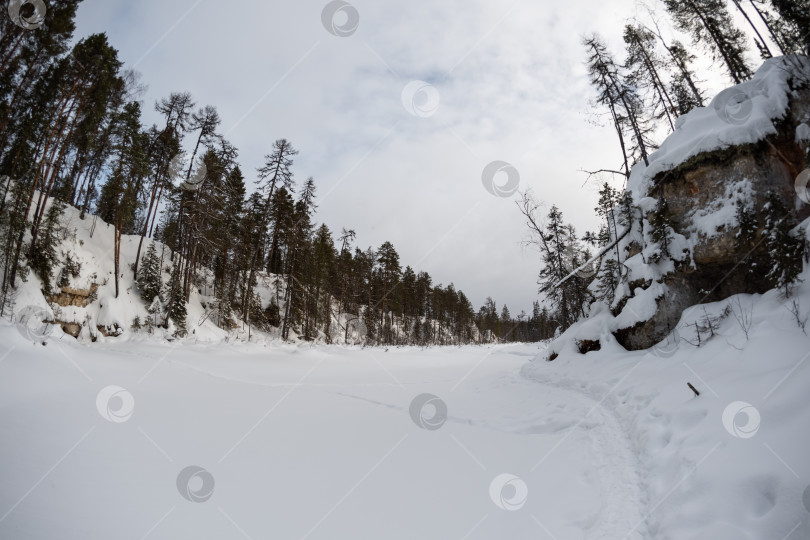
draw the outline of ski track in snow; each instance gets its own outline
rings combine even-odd
[[[605,404],[605,397],[598,398],[569,384],[565,385],[532,377],[526,377],[530,382],[562,394],[561,402],[570,402],[571,397],[587,407],[587,411],[575,426],[587,429],[594,448],[593,454],[599,478],[601,508],[594,522],[587,525],[587,539],[636,540],[647,538],[643,524],[644,520],[642,512],[646,502],[645,490],[639,474],[640,462],[628,436],[615,415]]]

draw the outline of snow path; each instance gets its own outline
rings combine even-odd
[[[4,341],[15,347],[0,365],[0,472],[5,484],[0,493],[0,538],[183,538],[548,538],[554,540],[645,538],[642,517],[646,501],[636,458],[626,434],[608,407],[578,389],[528,379],[521,369],[538,350],[534,347],[362,350],[281,346],[274,348],[253,347],[133,344],[122,351],[110,344],[87,347],[58,342],[42,348],[16,339],[12,329],[0,327]],[[110,384],[122,387],[132,396],[134,411],[121,422],[108,422],[97,409],[97,395]],[[429,392],[447,406],[447,417],[434,429],[422,429],[410,414],[414,399]],[[183,477],[189,498],[206,490],[207,473],[214,486],[210,499],[197,503],[184,499],[177,484]],[[421,417],[429,422],[437,409],[427,404]],[[103,412],[121,410],[116,397]],[[201,467],[182,477],[187,466]]]
[[[640,477],[640,464],[638,455],[632,445],[630,438],[613,412],[605,405],[605,401],[614,394],[618,383],[601,397],[596,397],[570,383],[562,385],[558,382],[540,380],[534,377],[528,377],[536,384],[556,390],[562,394],[561,399],[566,398],[581,401],[587,409],[580,421],[583,424],[592,420],[596,425],[591,434],[595,450],[594,455],[598,471],[602,506],[596,521],[588,530],[587,538],[599,539],[604,538],[621,538],[625,539],[646,538],[645,516],[642,512],[649,500]],[[626,535],[616,536],[619,531],[626,531]]]

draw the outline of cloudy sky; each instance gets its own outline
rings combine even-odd
[[[240,150],[240,164],[250,182],[275,139],[288,138],[299,151],[294,168],[299,183],[313,175],[319,188],[318,219],[338,234],[342,227],[355,229],[361,248],[392,241],[405,264],[430,272],[435,284],[452,282],[467,293],[477,310],[488,295],[517,315],[537,298],[538,256],[519,245],[526,229],[512,197],[496,197],[483,188],[482,171],[496,159],[512,164],[520,175],[520,190],[531,188],[540,199],[558,205],[580,233],[597,226],[593,211],[597,189],[579,169],[618,168],[615,138],[607,128],[594,126],[580,37],[596,30],[620,51],[623,19],[646,12],[632,0],[569,0],[565,2],[454,0],[351,0],[360,22],[355,31],[346,37],[332,35],[322,23],[325,0],[139,0],[84,0],[79,10],[77,36],[106,31],[127,67],[138,69],[149,88],[144,97],[147,122],[158,121],[151,104],[174,91],[190,91],[199,105],[216,105],[223,120],[221,130]],[[333,30],[353,24],[351,8],[335,13]]]

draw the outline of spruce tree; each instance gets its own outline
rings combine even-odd
[[[35,249],[29,250],[28,259],[30,267],[39,277],[42,283],[42,291],[45,296],[53,295],[52,280],[54,268],[57,261],[57,253],[56,248],[59,242],[58,234],[61,227],[60,221],[65,205],[58,199],[53,199],[39,230],[39,242]]]
[[[162,313],[162,305],[159,297],[155,296],[147,311],[149,315],[145,320],[144,324],[144,328],[151,334],[157,326],[161,325]]]
[[[738,231],[735,236],[735,248],[738,253],[750,256],[751,251],[756,247],[757,232],[759,227],[757,216],[751,207],[743,201],[738,201],[736,207],[736,218],[738,225]],[[745,263],[743,272],[750,275],[755,275],[758,269],[758,261],[749,259]]]
[[[738,201],[736,207],[736,218],[739,230],[736,236],[736,245],[738,249],[747,251],[754,247],[755,243],[758,226],[758,222],[756,214],[750,206],[742,201]]]
[[[187,300],[182,287],[182,281],[181,268],[179,262],[175,262],[173,266],[170,279],[164,296],[169,299],[166,308],[166,319],[164,322],[164,327],[168,327],[169,320],[172,320],[177,328],[175,335],[182,337],[186,332]]]
[[[632,227],[637,216],[637,208],[634,203],[631,191],[625,191],[621,196],[619,202],[619,209],[618,220],[620,225],[627,228]]]
[[[546,218],[545,236],[542,242],[544,250],[542,254],[543,267],[540,272],[538,283],[540,287],[539,292],[548,298],[556,310],[559,318],[565,328],[577,321],[582,309],[581,279],[577,277],[572,278],[562,282],[575,268],[574,264],[578,262],[584,262],[575,257],[571,258],[568,254],[577,252],[576,238],[572,227],[564,223],[562,213],[556,206],[552,206]]]
[[[163,287],[160,263],[160,259],[157,253],[154,243],[150,243],[145,254],[142,258],[137,279],[137,282],[141,297],[147,305],[151,305],[155,298],[161,300],[162,291]]]
[[[765,244],[771,266],[767,276],[774,287],[781,289],[786,298],[790,296],[790,286],[797,281],[802,268],[802,261],[804,250],[804,243],[802,239],[796,237],[792,232],[794,221],[779,197],[775,192],[769,192],[764,210]]]
[[[650,235],[652,240],[656,243],[657,247],[655,251],[650,257],[650,262],[658,262],[664,258],[671,258],[670,246],[672,239],[671,228],[669,222],[669,207],[666,198],[660,198],[655,208],[648,217],[651,227]]]

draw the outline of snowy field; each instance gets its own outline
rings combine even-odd
[[[301,345],[208,344],[125,341],[83,345],[54,333],[43,347],[6,322],[0,327],[0,539],[144,538],[304,538],[635,539],[798,540],[810,537],[810,409],[807,405],[810,382],[809,341],[775,297],[758,297],[750,341],[728,320],[716,338],[703,347],[629,353],[608,347],[585,356],[565,353],[548,363],[542,345],[387,350]],[[695,398],[685,383],[691,382],[703,393]]]

